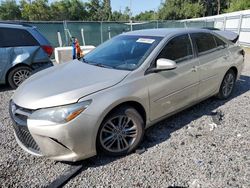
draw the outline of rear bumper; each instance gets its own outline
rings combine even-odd
[[[33,70],[33,73],[35,73],[50,67],[54,66],[52,62],[50,61],[48,62],[36,63],[32,63],[31,66]]]

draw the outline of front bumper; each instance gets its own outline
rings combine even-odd
[[[84,159],[96,155],[96,150],[95,141],[98,129],[96,125],[98,120],[95,116],[88,115],[83,113],[73,120],[65,124],[51,125],[47,125],[42,121],[25,119],[26,118],[19,114],[18,113],[24,114],[28,116],[29,110],[20,107],[16,105],[16,107],[11,107],[10,103],[10,114],[13,121],[14,133],[18,144],[27,152],[34,155],[40,156],[44,156],[54,160],[63,161],[76,161]]]

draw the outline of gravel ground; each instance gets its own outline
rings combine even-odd
[[[135,153],[122,158],[113,158],[101,156],[95,157],[78,163],[73,165],[81,164],[84,166],[80,173],[68,182],[64,187],[172,187],[176,186],[187,187],[250,187],[250,72],[250,50],[247,50],[248,57],[245,68],[240,79],[237,84],[233,95],[228,101],[221,101],[214,98],[209,99],[195,106],[173,116],[161,122],[149,129],[146,133],[145,138],[140,148],[146,148],[142,154]],[[41,187],[46,186],[69,169],[71,165],[50,160],[42,157],[40,158],[29,155],[20,148],[15,141],[8,112],[8,102],[13,92],[7,86],[0,86],[0,187]],[[220,125],[215,125],[212,119],[211,112],[219,109],[225,114]]]

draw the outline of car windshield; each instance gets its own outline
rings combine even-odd
[[[83,61],[90,64],[103,67],[116,69],[127,70],[133,70],[140,66],[145,59],[162,39],[162,37],[135,36],[121,35],[110,40],[100,45],[96,49],[84,56]]]

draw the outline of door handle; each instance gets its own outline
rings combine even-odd
[[[193,66],[192,70],[191,68],[192,72],[197,72],[198,70],[198,66]]]

